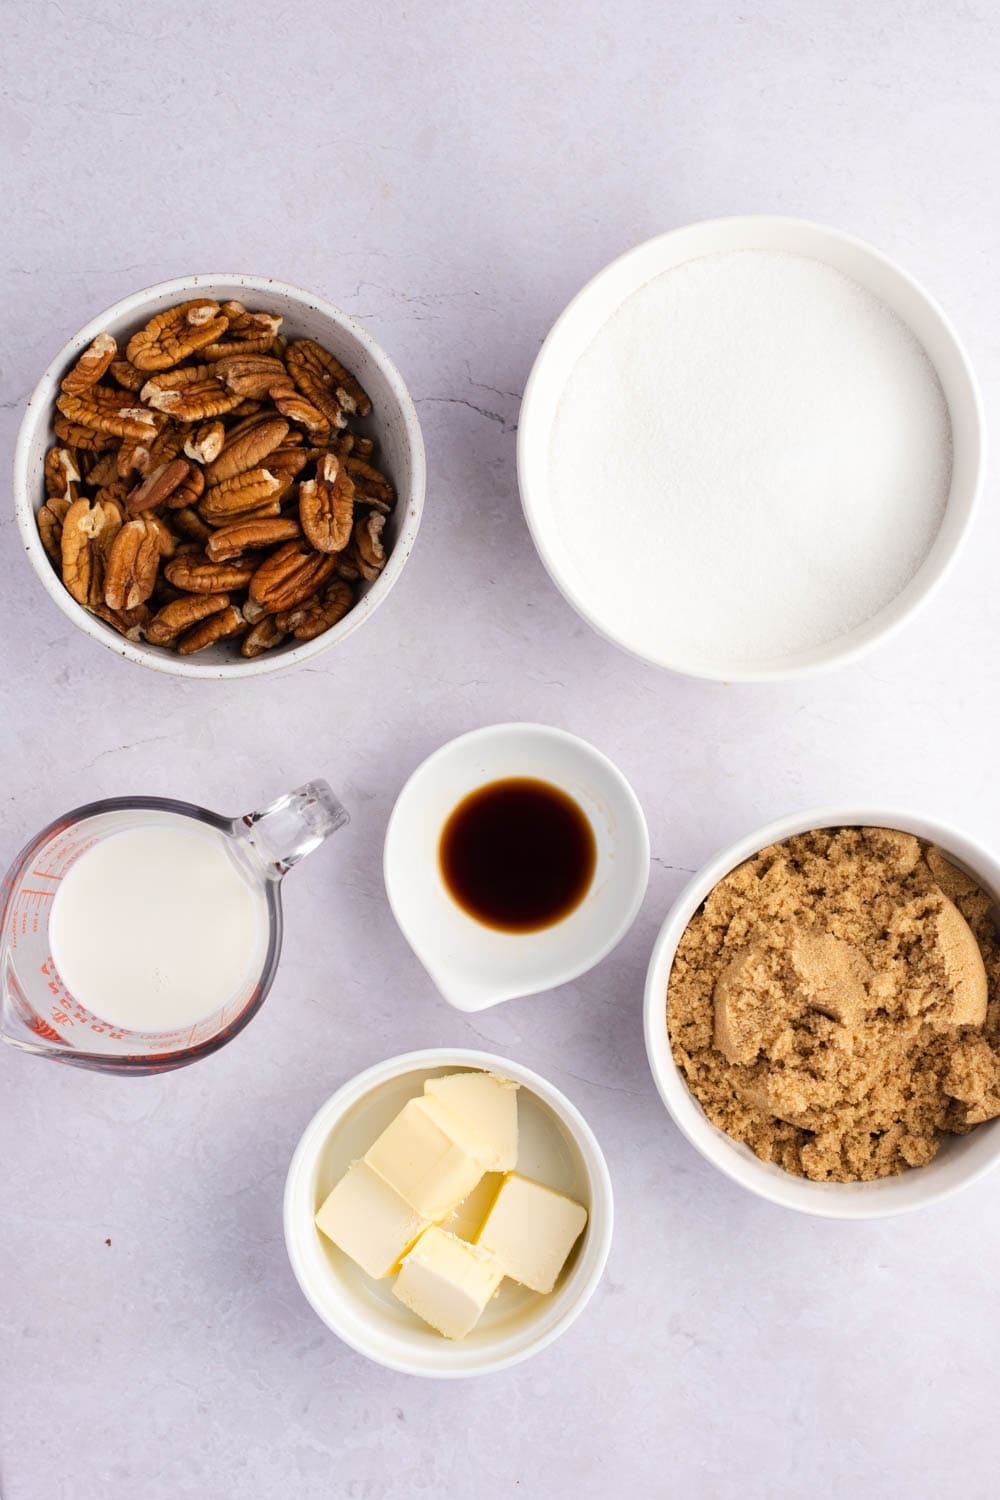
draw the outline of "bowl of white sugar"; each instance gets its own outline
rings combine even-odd
[[[599,632],[638,657],[682,674],[722,681],[783,680],[847,664],[894,632],[942,582],[968,529],[981,486],[984,442],[981,401],[968,357],[944,312],[916,282],[879,252],[854,238],[804,220],[751,215],[694,224],[647,241],[610,265],[585,287],[556,322],[539,354],[524,394],[518,436],[519,482],[525,517],[543,563],[568,602]]]

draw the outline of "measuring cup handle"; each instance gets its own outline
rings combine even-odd
[[[252,812],[235,821],[233,828],[235,834],[253,847],[264,864],[268,874],[278,879],[321,844],[326,838],[349,822],[349,816],[326,781],[317,779],[279,797],[259,811]]]

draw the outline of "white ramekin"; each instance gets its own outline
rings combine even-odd
[[[338,308],[311,293],[273,279],[235,274],[204,274],[175,279],[135,292],[97,315],[60,350],[42,376],[27,403],[16,443],[13,478],[15,512],[26,553],[49,597],[78,628],[115,653],[141,665],[175,675],[199,678],[241,678],[291,668],[339,643],[361,626],[388,595],[412,551],[421,517],[425,488],[425,459],[419,420],[404,382],[392,361],[360,324]],[[193,295],[247,301],[253,308],[282,315],[284,332],[294,337],[312,337],[325,346],[357,376],[372,398],[373,414],[360,425],[378,440],[378,460],[395,484],[399,499],[385,531],[390,554],[384,570],[340,623],[309,642],[281,646],[247,661],[222,644],[188,658],[144,642],[130,642],[76,602],[67,591],[40,543],[35,517],[44,500],[43,464],[46,451],[53,441],[52,422],[59,382],[69,366],[100,331],[112,332],[120,344],[156,314]]]
[[[284,1233],[289,1260],[302,1291],[321,1320],[348,1345],[374,1361],[403,1373],[453,1379],[503,1369],[538,1353],[568,1329],[593,1295],[605,1267],[613,1232],[613,1194],[607,1164],[595,1136],[576,1107],[546,1079],[509,1059],[469,1049],[433,1049],[412,1052],[381,1062],[354,1077],[324,1103],[308,1125],[291,1159],[284,1196]],[[337,1173],[362,1152],[405,1099],[419,1093],[427,1076],[446,1069],[486,1069],[515,1080],[553,1119],[557,1154],[572,1157],[587,1194],[588,1223],[565,1275],[550,1296],[529,1294],[509,1329],[480,1327],[460,1343],[446,1340],[399,1307],[393,1298],[376,1294],[386,1283],[373,1283],[320,1235],[313,1220],[321,1199],[332,1184],[328,1152],[339,1153]],[[546,1176],[546,1163],[534,1156],[525,1163],[524,1129],[518,1167],[529,1175]],[[538,1151],[537,1137],[528,1150]]]
[[[644,815],[636,794],[620,770],[598,749],[573,734],[547,725],[518,722],[486,726],[452,739],[427,758],[411,775],[398,796],[384,836],[383,875],[389,903],[401,931],[448,1003],[465,1012],[479,1011],[503,1001],[548,990],[582,975],[602,960],[630,930],[641,907],[649,879],[649,839]],[[530,933],[507,933],[487,927],[465,912],[448,892],[441,873],[438,851],[442,829],[454,808],[474,789],[508,777],[533,777],[559,786],[583,808],[595,836],[598,857],[591,886],[575,911],[549,927]]]
[[[965,1136],[947,1136],[934,1160],[926,1166],[871,1183],[817,1183],[790,1174],[758,1158],[749,1147],[732,1139],[708,1120],[672,1057],[666,1023],[669,979],[678,943],[691,918],[716,884],[731,871],[765,847],[811,829],[847,826],[878,826],[901,830],[938,845],[1000,902],[1000,859],[970,836],[925,815],[904,810],[848,807],[812,810],[784,818],[754,832],[713,858],[687,885],[670,910],[655,942],[647,973],[644,1010],[646,1048],[654,1080],[670,1115],[691,1144],[712,1164],[739,1185],[776,1204],[821,1217],[851,1219],[886,1217],[929,1205],[982,1176],[1000,1161],[1000,1119],[984,1123]]]
[[[849,664],[894,634],[935,591],[950,569],[970,525],[982,485],[985,439],[981,399],[968,356],[944,311],[918,283],[888,257],[858,239],[816,223],[782,216],[735,216],[692,224],[646,241],[611,263],[582,288],[553,325],[534,363],[521,404],[517,443],[518,478],[523,511],[538,553],[556,587],[587,624],[631,654],[678,674],[729,682],[786,681]],[[640,648],[630,641],[607,596],[586,597],[575,584],[564,547],[546,519],[552,425],[571,370],[600,327],[632,293],[654,277],[688,261],[712,253],[755,249],[778,250],[813,257],[852,277],[896,313],[921,342],[940,379],[950,413],[953,449],[950,493],[941,528],[925,560],[906,588],[872,619],[834,641],[796,655],[750,666],[726,660],[711,664],[690,661],[666,644]]]

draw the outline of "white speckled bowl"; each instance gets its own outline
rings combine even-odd
[[[417,413],[395,365],[358,322],[315,295],[273,279],[231,274],[187,276],[158,284],[126,297],[92,319],[56,355],[30,396],[17,439],[13,479],[15,512],[26,553],[49,597],[77,627],[111,651],[141,665],[179,676],[199,678],[241,678],[291,668],[339,643],[361,626],[388,595],[412,551],[421,517],[425,488],[424,448]],[[133,644],[77,603],[66,590],[40,543],[35,516],[44,501],[43,472],[45,452],[51,444],[54,403],[62,375],[100,331],[112,332],[120,344],[156,314],[193,295],[245,301],[250,307],[282,315],[284,333],[317,339],[356,375],[373,400],[373,415],[356,425],[377,439],[379,462],[396,486],[399,500],[385,530],[389,558],[380,577],[365,589],[355,606],[336,626],[307,643],[284,645],[248,661],[222,643],[190,658],[143,642]]]
[[[433,1049],[394,1057],[355,1076],[323,1104],[304,1132],[290,1164],[284,1198],[284,1232],[289,1259],[303,1293],[323,1322],[352,1348],[387,1367],[409,1374],[455,1378],[494,1371],[516,1364],[546,1347],[568,1328],[589,1301],[603,1273],[613,1234],[613,1199],[610,1175],[600,1146],[581,1114],[559,1090],[535,1073],[503,1057],[468,1049]],[[420,1094],[428,1076],[468,1068],[492,1071],[516,1081],[520,1086],[518,1170],[576,1198],[588,1208],[588,1223],[551,1295],[542,1296],[505,1280],[475,1329],[462,1342],[449,1341],[424,1324],[391,1294],[392,1278],[374,1281],[315,1228],[314,1215],[333,1186],[409,1099]]]
[[[930,1205],[977,1179],[1000,1164],[1000,1119],[981,1124],[965,1136],[947,1136],[932,1163],[895,1176],[868,1183],[814,1182],[791,1174],[757,1157],[748,1146],[733,1139],[709,1121],[673,1059],[666,1025],[670,976],[678,944],[691,918],[716,884],[734,869],[766,847],[812,829],[852,826],[880,826],[909,833],[937,845],[1000,903],[1000,859],[968,835],[934,819],[912,811],[849,807],[813,810],[781,819],[752,833],[715,857],[694,876],[674,903],[656,939],[647,973],[644,1014],[646,1048],[653,1076],[666,1108],[683,1134],[704,1157],[733,1181],[775,1204],[821,1217],[858,1220],[888,1217]]]

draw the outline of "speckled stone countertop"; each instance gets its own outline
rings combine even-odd
[[[513,457],[519,394],[542,337],[570,296],[609,259],[652,233],[705,216],[755,210],[806,214],[874,241],[926,283],[966,337],[994,419],[998,386],[1000,192],[992,166],[1000,31],[989,6],[858,0],[509,5],[504,7],[213,3],[194,8],[43,2],[6,10],[0,110],[4,234],[1,422],[9,451],[26,395],[56,348],[100,308],[141,285],[196,270],[249,270],[313,288],[363,320],[401,366],[425,426],[430,487],[414,558],[385,608],[341,648],[284,677],[224,685],[164,679],[115,659],[69,627],[23,562],[9,507],[2,524],[2,861],[56,812],[96,796],[153,791],[240,812],[316,774],[328,777],[353,812],[350,828],[288,878],[286,951],[270,1001],[246,1034],[219,1055],[173,1077],[121,1081],[71,1071],[0,1048],[0,1490],[5,1500],[368,1500],[629,1497],[993,1496],[1000,1177],[915,1217],[871,1225],[809,1221],[754,1200],[705,1165],[667,1120],[646,1067],[640,1027],[641,983],[654,933],[689,870],[757,823],[808,805],[857,799],[920,807],[1000,844],[996,767],[1000,531],[992,488],[952,581],[910,628],[856,669],[787,688],[726,688],[673,679],[626,657],[585,628],[545,578],[520,516]],[[290,1151],[318,1104],[357,1069],[401,1050],[433,1044],[487,1046],[545,1073],[581,1107],[604,1145],[617,1190],[617,1231],[606,1278],[580,1322],[539,1358],[500,1376],[444,1385],[391,1374],[355,1356],[318,1322],[296,1287],[283,1251],[279,1202]],[[442,1003],[392,922],[380,884],[381,839],[396,791],[422,756],[460,730],[511,717],[550,721],[591,739],[622,766],[646,807],[655,858],[647,901],[632,934],[598,970],[564,989],[466,1019]]]

